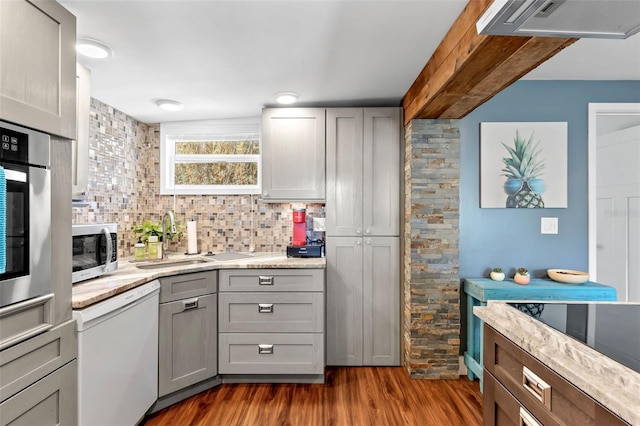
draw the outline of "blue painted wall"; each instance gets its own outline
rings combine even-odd
[[[640,102],[640,81],[518,81],[461,120],[460,241],[460,278],[487,276],[490,268],[500,266],[510,277],[518,266],[526,267],[537,277],[544,275],[547,268],[588,269],[587,169],[588,103]],[[568,121],[568,209],[480,209],[479,205],[479,128],[482,121],[507,122],[514,121]],[[556,235],[540,235],[540,217],[558,217],[560,232]]]

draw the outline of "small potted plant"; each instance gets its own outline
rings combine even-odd
[[[524,285],[528,285],[530,281],[530,277],[529,273],[526,268],[520,267],[516,272],[514,276],[514,280],[517,284]]]
[[[490,273],[490,278],[495,281],[502,281],[505,279],[505,275],[501,268],[497,267],[498,268],[493,268],[493,269]]]

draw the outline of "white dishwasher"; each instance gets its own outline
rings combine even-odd
[[[157,398],[158,381],[158,335],[159,281],[155,280],[81,310],[73,311],[73,317],[77,320],[79,353],[78,357],[78,422],[80,426],[132,426],[138,423]]]

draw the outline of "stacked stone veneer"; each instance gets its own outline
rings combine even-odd
[[[459,188],[460,140],[458,120],[412,120],[405,129],[405,151],[404,261],[404,363],[412,378],[458,379],[460,335],[459,226]]]
[[[146,219],[159,221],[166,210],[173,210],[182,228],[186,230],[185,221],[197,220],[198,247],[201,252],[214,251],[248,251],[252,245],[258,252],[284,252],[292,237],[292,208],[305,205],[282,203],[267,204],[260,202],[258,196],[173,195],[160,195],[160,125],[142,123],[96,99],[92,99],[90,112],[88,198],[89,206],[73,208],[72,223],[117,222],[120,238],[118,252],[119,257],[132,255],[135,242],[132,227]],[[187,247],[187,237],[171,244],[170,251],[184,253]],[[323,207],[318,204],[306,205],[308,216],[318,214]]]

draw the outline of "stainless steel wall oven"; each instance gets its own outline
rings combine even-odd
[[[4,168],[6,180],[6,217],[5,221],[6,239],[6,267],[4,273],[0,274],[0,307],[23,301],[50,293],[51,267],[51,193],[50,160],[50,139],[49,135],[0,121],[0,166]]]

